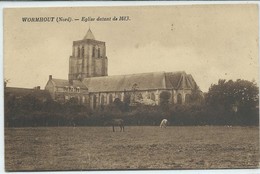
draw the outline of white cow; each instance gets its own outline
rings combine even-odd
[[[164,119],[161,121],[160,128],[164,127],[162,128],[166,128],[168,124],[169,123],[167,119]]]

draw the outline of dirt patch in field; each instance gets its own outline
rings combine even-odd
[[[126,132],[112,132],[111,127],[83,127],[35,128],[11,128],[5,129],[5,166],[7,171],[32,170],[85,170],[108,169],[208,169],[231,168],[255,168],[259,167],[259,131],[258,127],[219,127],[215,126],[177,127],[169,127],[165,129],[147,126],[148,127],[126,127]]]

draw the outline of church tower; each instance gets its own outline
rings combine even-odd
[[[83,40],[74,41],[73,43],[72,52],[72,56],[70,56],[69,61],[69,72],[68,76],[70,84],[74,80],[82,80],[85,78],[90,77],[94,77],[107,76],[107,64],[106,49],[105,42],[100,41],[96,40],[91,30],[89,29]]]

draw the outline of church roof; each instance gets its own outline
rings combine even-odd
[[[128,91],[133,90],[133,86],[135,85],[137,86],[137,90],[145,90],[168,89],[192,89],[194,86],[195,81],[193,79],[191,75],[188,75],[184,72],[168,72],[170,73],[162,72],[153,72],[151,73],[130,74],[128,75],[120,75],[108,76],[98,77],[84,78],[83,83],[88,87],[89,91],[89,92],[118,91]]]
[[[74,87],[87,88],[81,81],[77,80],[73,80],[73,85]]]
[[[69,81],[68,80],[60,79],[54,79],[54,78],[50,81],[54,82],[54,85],[58,87],[61,87],[70,86]]]
[[[62,87],[69,86],[67,87],[71,86],[75,87],[86,88],[86,87],[81,81],[77,80],[73,80],[73,84],[70,84],[68,80],[61,79],[57,79],[53,78],[52,81],[53,83],[54,81],[54,85],[58,87]]]
[[[91,30],[89,29],[87,32],[87,33],[84,38],[83,40],[88,39],[95,40],[95,38]]]
[[[168,88],[172,88],[172,87],[176,89],[194,89],[196,85],[196,83],[192,76],[193,75],[187,74],[183,71],[184,72],[169,72],[165,73],[166,83],[166,87]]]

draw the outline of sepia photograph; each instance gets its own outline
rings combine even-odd
[[[3,48],[4,112],[4,166],[6,172],[45,171],[86,171],[131,170],[189,170],[212,169],[258,169],[260,164],[259,142],[259,4],[197,4],[195,5],[153,5],[131,6],[75,7],[43,7],[3,8]]]

